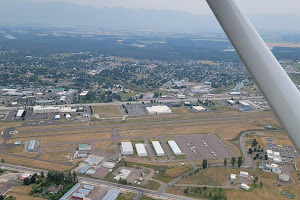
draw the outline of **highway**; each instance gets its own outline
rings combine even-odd
[[[134,199],[136,200],[140,199],[143,195],[147,194],[148,195],[154,196],[161,199],[165,199],[184,200],[192,200],[192,198],[189,198],[171,194],[145,189],[127,185],[123,185],[116,183],[109,182],[98,179],[89,178],[80,176],[77,177],[80,182],[84,182],[90,184],[103,185],[106,187],[110,187],[117,188],[134,191],[138,194],[136,198]],[[14,165],[3,163],[1,163],[0,166],[5,168],[7,169],[24,172],[33,173],[39,173],[42,171],[39,169],[31,168],[27,167]],[[45,174],[48,171],[44,171]]]

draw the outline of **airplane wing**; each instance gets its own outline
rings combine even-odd
[[[247,17],[242,11],[234,0],[207,0],[207,2],[223,29],[241,59],[267,101],[275,114],[287,132],[298,152],[300,152],[300,94],[297,88],[282,67],[260,36]]]

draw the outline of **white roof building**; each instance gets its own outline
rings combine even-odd
[[[79,94],[81,96],[86,96],[89,91],[84,91]]]
[[[116,163],[108,162],[105,162],[101,165],[105,168],[112,169],[115,167]]]
[[[280,176],[279,174],[279,179],[286,182],[289,181],[289,175],[285,174],[281,174]]]
[[[186,97],[186,96],[182,94],[179,94],[177,95],[178,99],[185,99]]]
[[[228,103],[232,105],[235,105],[237,102],[233,100],[227,100],[227,104]]]
[[[248,178],[249,177],[249,173],[247,172],[240,171],[240,177]]]
[[[59,107],[49,106],[44,107],[40,106],[34,106],[33,109],[33,113],[52,113],[59,112],[60,110],[60,108]]]
[[[183,153],[182,152],[175,141],[173,140],[169,140],[168,143],[172,150],[175,156],[176,155],[182,155]]]
[[[157,156],[164,156],[165,155],[164,150],[163,150],[159,141],[152,141],[152,144],[156,153]]]
[[[239,101],[239,104],[244,107],[249,107],[250,105],[250,104],[244,101]]]
[[[231,174],[230,177],[230,181],[234,181],[233,180],[237,179],[237,175],[235,174]]]
[[[200,106],[193,106],[193,109],[197,111],[205,111],[206,109],[204,107]]]
[[[231,92],[228,94],[233,95],[241,95],[241,93],[239,92]]]
[[[124,155],[132,155],[134,154],[133,147],[131,142],[121,142],[121,154]]]
[[[172,114],[172,110],[167,106],[166,105],[162,105],[160,106],[156,106],[146,107],[147,112],[152,115],[168,114]]]
[[[21,118],[22,117],[24,112],[26,111],[22,109],[21,109],[19,110],[18,111],[16,115],[16,118]]]
[[[139,157],[148,156],[147,152],[145,148],[144,144],[140,143],[139,143],[135,144],[136,149],[137,153],[137,154]]]
[[[250,189],[250,188],[251,187],[246,184],[242,183],[240,187],[241,188],[247,191]]]

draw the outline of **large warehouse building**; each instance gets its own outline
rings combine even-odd
[[[144,144],[140,143],[136,143],[138,144],[135,144],[136,150],[139,157],[148,156],[147,152],[145,148]]]
[[[121,142],[121,154],[124,155],[132,155],[134,154],[133,147],[131,142]]]
[[[164,156],[165,155],[164,150],[163,150],[159,141],[152,141],[152,144],[156,153],[157,156]]]
[[[151,115],[155,115],[158,114],[156,115],[165,114],[172,114],[172,110],[167,106],[166,105],[162,105],[160,106],[156,106],[146,107],[147,112]]]
[[[175,141],[173,140],[169,140],[168,143],[172,150],[175,156],[176,155],[182,155],[182,152]]]
[[[38,114],[38,113],[40,114],[51,113],[55,113],[60,111],[60,108],[59,107],[49,106],[44,107],[40,106],[34,106],[33,109],[33,113]]]

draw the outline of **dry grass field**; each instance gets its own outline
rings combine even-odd
[[[25,132],[21,131],[17,134],[14,134],[12,138],[21,137],[30,137],[39,136],[56,135],[62,135],[77,133],[96,133],[100,131],[109,131],[112,129],[110,128],[91,128],[83,129],[76,127],[74,128],[62,129],[52,130],[48,131],[48,129],[46,129],[42,131],[29,131]]]
[[[20,183],[19,185],[14,188],[5,195],[9,196],[11,196],[9,195],[16,197],[17,200],[44,200],[44,198],[36,197],[30,195],[30,190],[31,192],[32,188],[31,186],[26,186]]]
[[[41,159],[49,161],[61,162],[64,163],[69,161],[70,152],[68,151],[59,151],[55,152],[43,152],[40,158]]]
[[[12,127],[18,127],[23,123],[19,122],[0,122],[0,133],[6,129]]]
[[[120,111],[117,106],[113,105],[108,105],[104,106],[94,106],[93,108],[93,112],[94,114],[98,114],[100,118],[104,118],[117,117],[122,117],[122,115]]]
[[[95,142],[95,147],[94,145],[95,151],[103,152],[111,154],[115,154],[114,142],[110,140],[105,140],[107,141],[101,141]]]
[[[80,125],[80,127],[85,127],[89,126],[89,123],[80,123],[78,124],[69,123],[65,124],[52,125],[38,126],[25,126],[17,127],[16,130],[20,132],[31,131],[35,131],[46,130],[55,129],[53,130],[68,128],[72,128],[72,127]]]
[[[35,139],[39,141],[41,145],[42,144],[52,144],[66,142],[77,142],[81,141],[92,140],[109,138],[113,135],[110,133],[87,133],[87,134],[69,135],[65,135],[42,137],[33,137],[30,139]],[[11,139],[7,142],[10,143],[15,143],[13,142],[20,140],[18,139]]]
[[[13,145],[12,147],[4,149],[4,151],[3,149],[4,153],[13,153],[11,154],[19,153],[23,152],[24,148],[24,145]]]
[[[187,165],[181,166],[177,166],[173,168],[169,169],[166,170],[165,175],[165,176],[173,178],[175,178],[183,174],[184,173],[185,173],[192,170],[194,168],[189,164]]]
[[[29,159],[25,158],[15,157],[3,155],[0,157],[2,158],[6,161],[5,162],[18,165],[21,163],[22,163],[22,165],[39,169],[53,170],[62,171],[66,171],[72,169],[73,166],[69,166],[57,164],[47,162],[36,160]]]
[[[188,177],[181,180],[178,184],[188,184],[203,185],[220,186],[225,185],[227,181],[229,178],[230,174],[239,174],[239,173],[241,169],[226,167],[221,167],[219,168],[216,167],[212,168],[208,168],[204,170],[202,170],[198,173],[191,175],[193,176],[188,176]],[[251,174],[253,174],[251,171],[243,169],[243,171],[247,171]]]
[[[185,126],[169,127],[159,128],[153,127],[149,125],[147,130],[143,129],[137,130],[130,130],[120,131],[118,134],[123,137],[141,136],[145,136],[152,135],[150,136],[168,135],[178,135],[193,134],[197,134],[214,133],[216,134],[224,140],[231,140],[235,138],[240,132],[256,128],[258,129],[258,127],[252,127],[254,126],[248,123],[236,123],[236,120],[234,123],[218,124],[207,124],[208,122],[199,125],[199,123],[193,123],[196,125],[190,126]],[[261,130],[264,127],[260,127]]]
[[[60,151],[71,151],[72,147],[73,146],[69,145],[65,144],[67,145],[51,145],[44,147],[43,152],[47,152]]]

